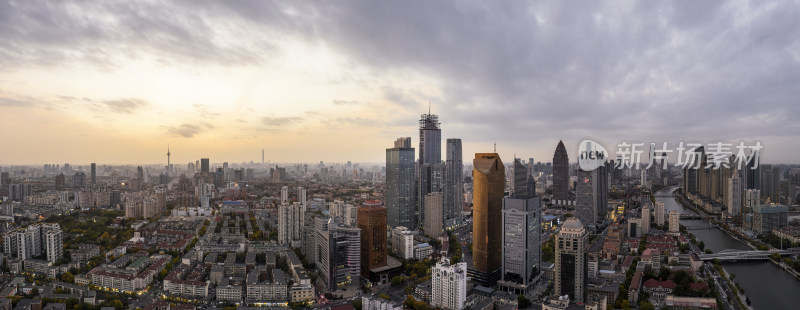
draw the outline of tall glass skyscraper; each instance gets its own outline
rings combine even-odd
[[[386,148],[386,196],[387,218],[388,225],[392,227],[404,226],[413,229],[417,227],[417,219],[414,212],[416,206],[415,185],[415,149],[411,147],[411,137],[402,137],[395,140],[394,148]]]
[[[425,196],[430,193],[435,192],[442,192],[444,188],[444,180],[445,168],[441,158],[441,130],[437,115],[430,114],[430,113],[421,115],[419,122],[419,129],[420,143],[418,167],[417,196],[418,207],[417,209],[418,223],[423,226],[425,222]]]
[[[446,140],[446,147],[445,184],[443,217],[447,228],[462,224],[461,212],[463,199],[463,165],[462,146],[461,139],[452,138]]]
[[[554,153],[553,164],[553,185],[552,192],[553,190],[552,199],[555,200],[559,200],[563,201],[568,199],[570,177],[569,174],[569,161],[566,149],[562,141],[560,140]]]

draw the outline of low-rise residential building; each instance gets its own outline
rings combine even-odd
[[[288,282],[283,272],[279,269],[266,270],[266,269],[257,268],[247,274],[246,289],[246,299],[249,301],[285,301],[289,300]]]
[[[203,263],[199,263],[194,265],[184,264],[175,267],[170,274],[165,277],[163,282],[164,290],[174,295],[186,298],[204,298],[208,296],[209,287],[210,281],[206,280],[211,268],[211,264]]]
[[[312,301],[314,298],[314,287],[310,284],[294,283],[290,290],[290,301],[294,303],[299,303]]]
[[[224,285],[216,288],[216,299],[220,301],[232,301],[239,302],[243,300],[243,291],[242,286],[236,285]]]
[[[429,258],[434,251],[433,247],[427,243],[421,243],[414,247],[414,258],[417,259],[425,259]]]
[[[361,298],[362,302],[362,310],[403,310],[402,304],[386,300],[379,297],[368,297],[364,296]]]
[[[78,249],[70,251],[71,261],[81,263],[86,263],[92,258],[96,256],[100,255],[100,250],[99,246],[92,244],[80,244]]]
[[[139,291],[146,288],[153,280],[158,273],[171,261],[171,255],[156,255],[149,257],[141,255],[126,255],[111,263],[103,266],[96,267],[87,273],[87,277],[91,278],[91,283],[101,289],[110,291],[130,293]]]

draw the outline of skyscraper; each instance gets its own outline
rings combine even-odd
[[[541,259],[541,232],[540,228],[541,216],[541,197],[536,196],[534,191],[530,191],[532,180],[518,181],[515,176],[515,194],[504,198],[502,214],[503,221],[502,250],[502,269],[500,286],[505,290],[517,294],[527,294],[532,287],[533,281],[540,271]],[[516,159],[514,173],[518,174],[517,164],[522,164]]]
[[[201,172],[206,173],[210,172],[209,158],[201,158],[201,162],[200,166],[201,168]]]
[[[6,186],[10,185],[10,176],[9,172],[0,172],[0,186]]]
[[[570,180],[569,171],[569,160],[567,151],[562,141],[559,141],[553,157],[553,184],[552,193],[553,191],[552,199],[563,201],[569,199],[569,184]]]
[[[422,114],[419,123],[419,164],[436,164],[441,163],[441,130],[437,115],[429,114]]]
[[[290,204],[288,203],[282,203],[278,209],[278,241],[280,244],[289,245],[293,247],[299,247],[301,240],[302,240],[303,228],[305,224],[305,215],[306,207],[298,202]]]
[[[90,181],[91,179],[91,185],[96,185],[96,163],[91,163],[91,176]]]
[[[66,179],[64,174],[62,173],[60,173],[56,176],[55,181],[55,189],[61,191],[65,190],[66,186]]]
[[[587,229],[594,230],[597,224],[604,221],[608,212],[607,200],[608,190],[606,170],[606,166],[601,166],[591,171],[585,171],[579,168],[576,188],[575,211],[576,215]]]
[[[432,268],[432,278],[431,283],[432,287],[431,296],[431,305],[438,308],[443,309],[460,310],[464,308],[466,301],[467,290],[466,285],[467,280],[466,263],[459,263],[451,265],[447,258],[443,258]]]
[[[330,291],[353,286],[358,287],[360,280],[361,264],[360,252],[361,244],[359,228],[342,226],[335,222],[330,218],[317,218],[315,223],[316,241],[316,257],[315,261],[321,277]]]
[[[393,148],[386,148],[386,204],[388,215],[388,225],[395,227],[401,226],[408,227],[412,229],[418,226],[414,214],[414,210],[416,206],[415,186],[415,162],[414,164],[415,150],[411,146],[411,137],[403,137],[396,140]]]
[[[418,163],[417,200],[418,205],[417,212],[418,219],[417,220],[420,225],[424,225],[425,219],[425,196],[430,193],[435,192],[442,192],[444,188],[444,176],[445,170],[441,157],[441,131],[438,116],[430,113],[422,114],[419,123],[419,133],[420,143]]]
[[[505,170],[503,163],[497,153],[476,153],[473,162],[473,256],[473,265],[470,271],[474,280],[486,286],[492,286],[500,277],[502,253],[502,201],[504,196]]]
[[[678,233],[680,230],[680,226],[679,222],[680,218],[680,214],[676,211],[675,212],[674,210],[669,212],[669,214],[668,218],[669,224],[668,231],[671,233]]]
[[[665,215],[664,202],[661,200],[657,200],[655,206],[655,224],[659,226],[663,226],[665,223],[665,219],[666,221]]]
[[[728,213],[733,216],[737,216],[741,214],[742,196],[742,187],[741,180],[736,172],[734,173],[728,181],[727,187],[728,187],[726,200],[726,204],[728,209]]]
[[[288,188],[288,186],[283,186],[281,189],[281,204],[288,203],[289,199]]]
[[[439,237],[443,231],[443,220],[442,216],[443,212],[443,198],[441,192],[434,192],[426,195],[425,198],[425,216],[424,231],[426,235],[435,238]]]
[[[446,140],[446,151],[444,205],[444,221],[446,227],[453,227],[462,223],[462,217],[461,217],[463,201],[463,165],[462,146],[461,139],[457,139],[452,138]]]
[[[365,201],[358,210],[358,227],[361,231],[361,241],[360,245],[361,261],[361,276],[365,278],[369,278],[370,270],[382,267],[387,266],[388,245],[387,230],[387,209],[381,205],[380,201]]]
[[[523,164],[520,159],[516,158],[515,157],[512,168],[512,175],[510,179],[510,196],[535,196],[535,183],[530,172],[530,169]]]
[[[305,206],[307,205],[307,192],[305,188],[303,187],[298,187],[298,199],[299,203]]]
[[[781,170],[779,166],[769,165],[761,165],[759,169],[761,173],[760,181],[761,183],[760,187],[761,197],[762,200],[768,200],[773,203],[780,203],[780,178]]]
[[[651,205],[652,204],[648,203],[642,206],[641,215],[641,220],[642,226],[641,224],[642,235],[646,235],[649,233],[650,229],[650,211]]]
[[[572,217],[567,219],[556,236],[555,245],[555,292],[557,296],[569,295],[571,300],[578,303],[582,303],[587,301],[587,271],[588,267],[586,259],[587,232],[578,218]]]

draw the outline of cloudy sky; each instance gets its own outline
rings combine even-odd
[[[81,163],[162,163],[169,142],[174,163],[188,163],[207,156],[214,162],[259,160],[262,147],[268,160],[280,162],[329,161],[384,161],[385,151],[398,136],[411,136],[417,145],[417,119],[430,105],[442,122],[443,138],[463,138],[465,159],[475,152],[491,151],[493,142],[504,159],[515,155],[549,162],[559,138],[564,140],[573,159],[579,141],[590,137],[614,150],[619,142],[762,142],[764,162],[800,163],[800,31],[799,1],[545,1],[281,1],[0,1],[0,11],[0,164]]]

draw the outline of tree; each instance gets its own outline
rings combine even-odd
[[[642,310],[655,310],[655,308],[653,304],[646,302],[643,301],[639,303],[639,309]]]
[[[700,241],[697,245],[700,250],[704,250],[705,246],[704,242],[702,241]]]
[[[663,281],[669,279],[671,272],[669,268],[665,267],[661,267],[659,271],[658,277]]]
[[[391,299],[391,298],[388,294],[384,293],[381,294],[377,296],[381,298],[382,298],[388,301],[392,300]]]
[[[361,310],[362,308],[363,307],[361,298],[357,298],[353,303],[354,308],[357,310]]]
[[[517,295],[518,307],[520,309],[525,309],[531,306],[531,301],[522,294]]]
[[[74,281],[74,275],[70,272],[66,272],[61,276],[61,280],[67,283],[73,283]]]
[[[391,285],[394,286],[401,284],[404,282],[404,278],[400,276],[395,276],[391,278]]]

